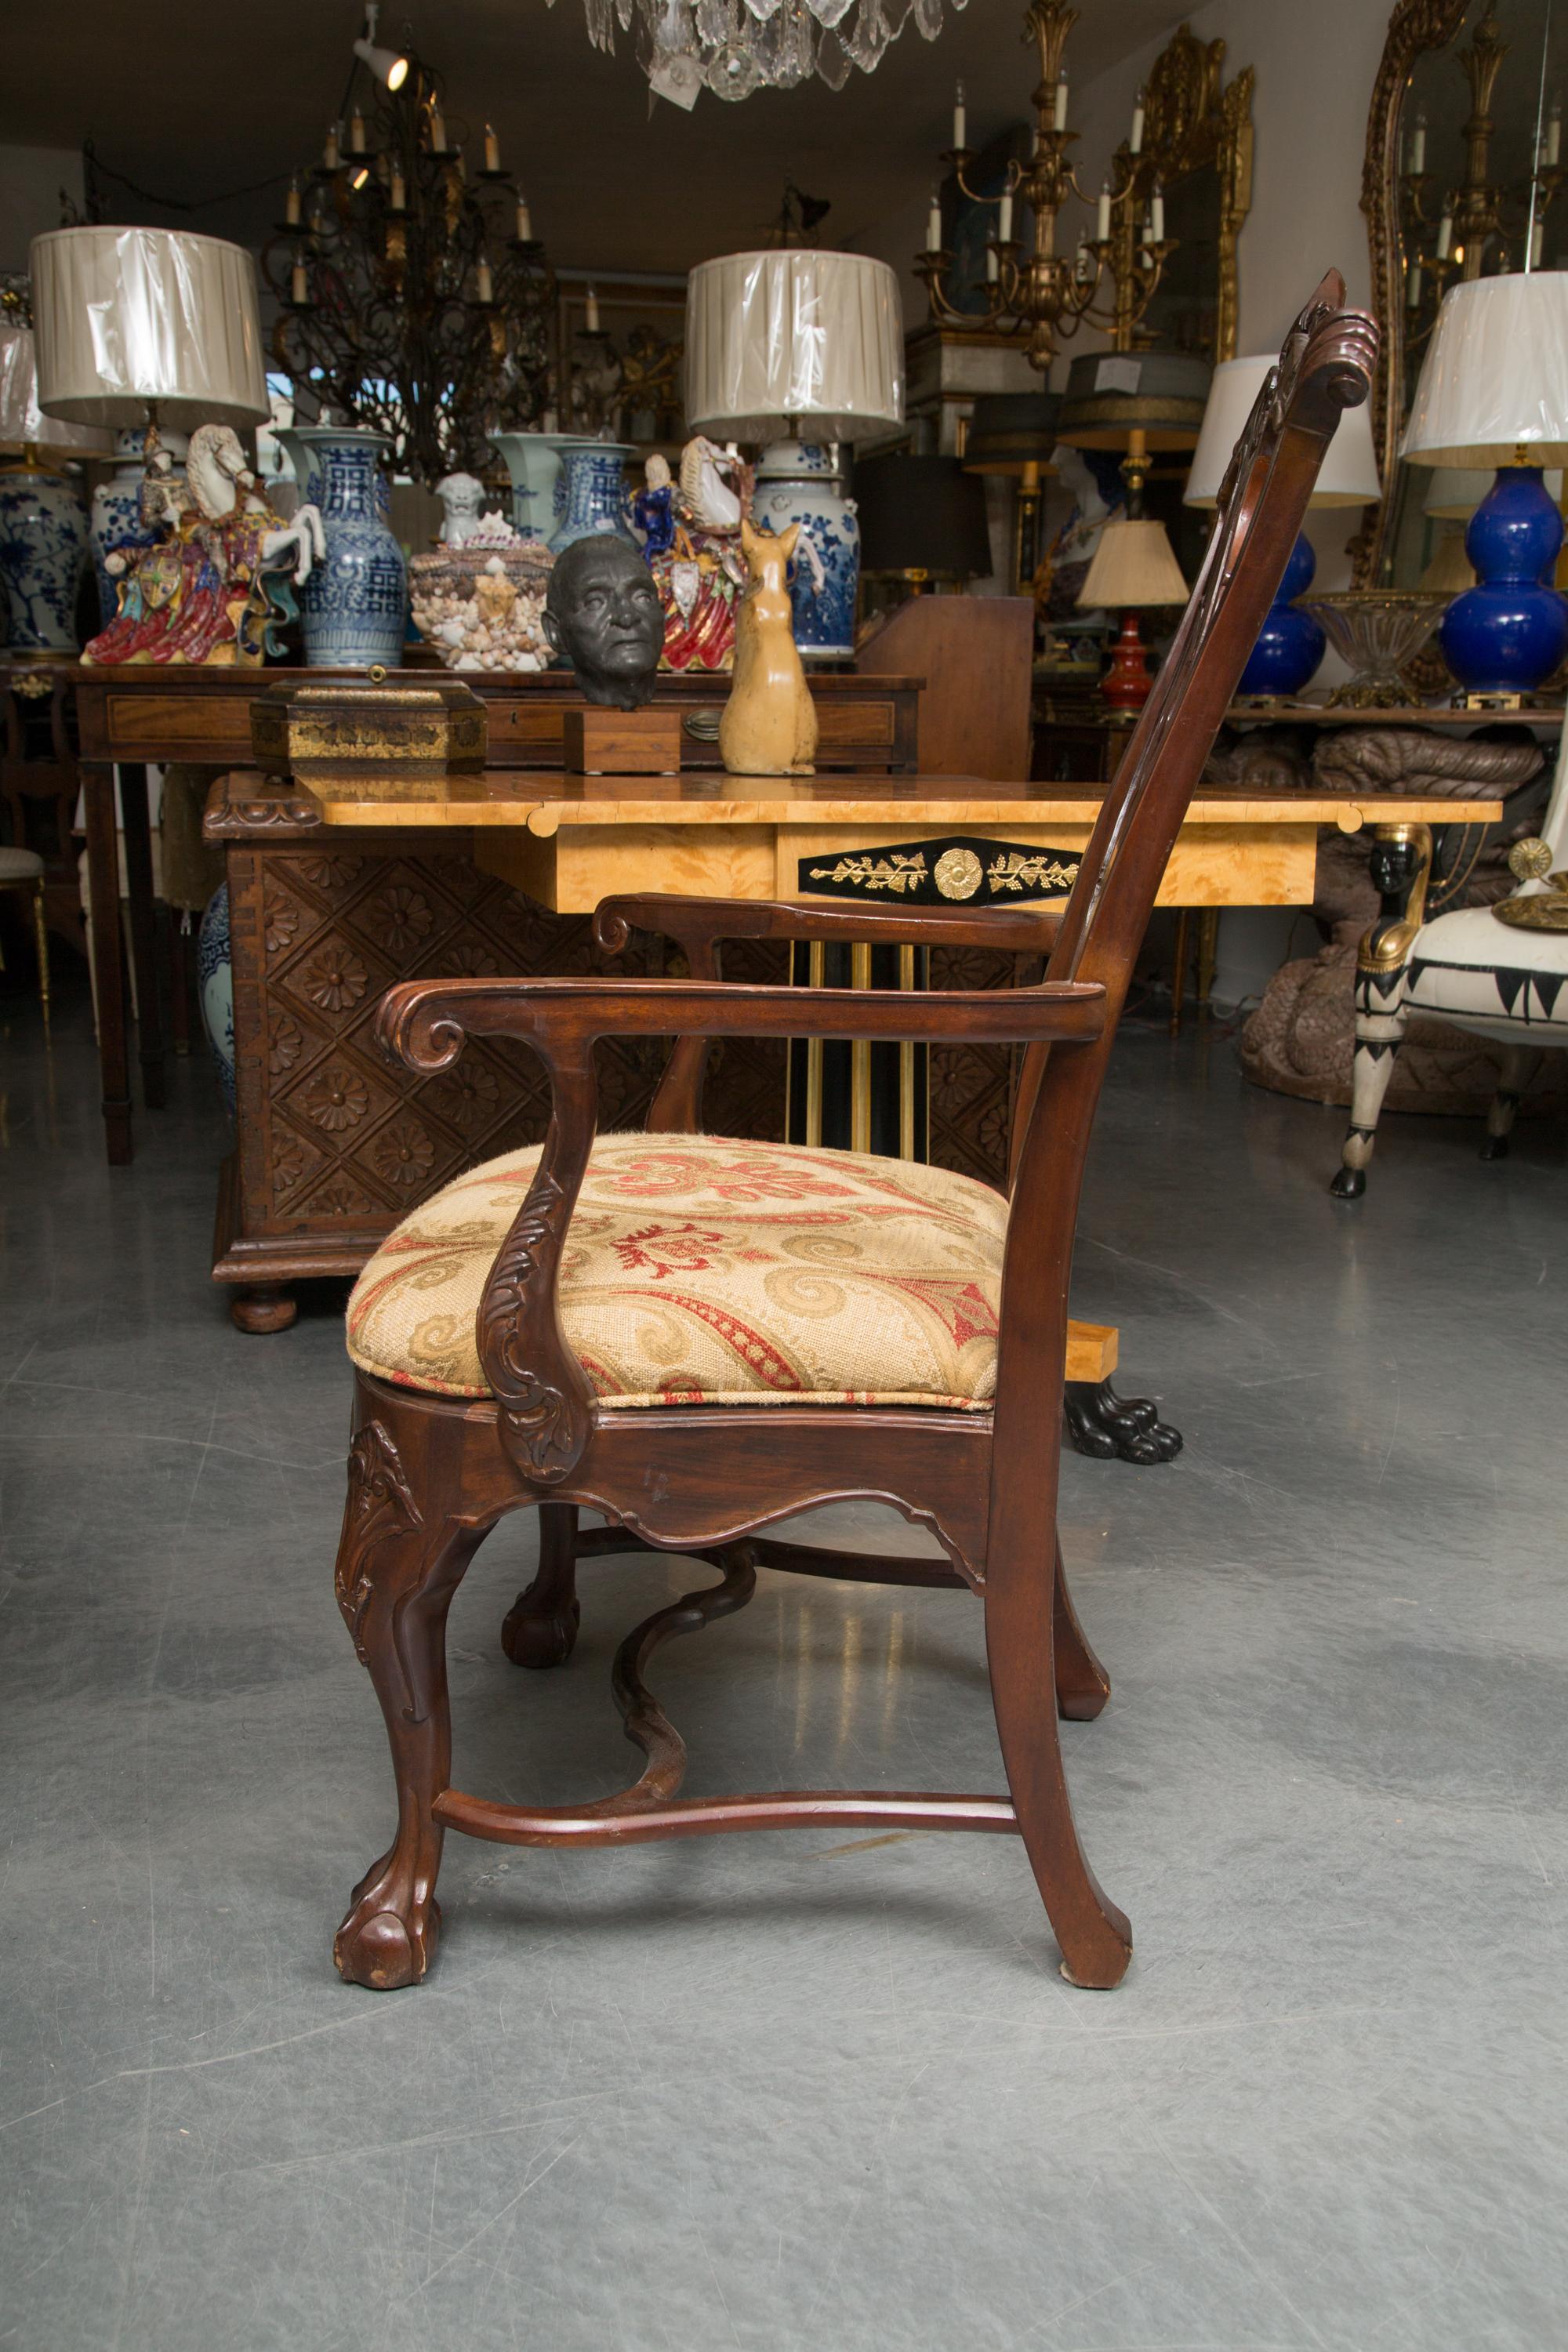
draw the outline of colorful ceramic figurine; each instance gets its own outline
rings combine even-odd
[[[285,525],[261,494],[237,435],[230,427],[207,424],[192,435],[184,486],[174,478],[165,452],[153,452],[142,493],[142,516],[155,543],[129,553],[110,554],[105,567],[120,583],[120,610],[113,622],[83,650],[83,665],[145,664],[259,666],[265,653],[281,650],[269,641],[274,622],[294,615],[289,583],[303,583],[323,552],[322,525],[317,509],[308,505]]]
[[[634,500],[634,523],[643,539],[644,552],[651,566],[654,558],[668,553],[675,543],[676,529],[673,514],[673,486],[668,463],[657,451],[645,463],[645,487]]]
[[[795,638],[786,567],[795,551],[800,527],[793,525],[780,535],[755,530],[743,520],[739,532],[751,582],[739,611],[732,689],[721,719],[719,740],[725,769],[733,775],[812,774],[817,740],[817,719]]]
[[[682,455],[679,488],[670,487],[668,465],[657,457],[647,463],[647,487],[637,504],[648,508],[648,522],[638,513],[639,527],[649,532],[645,551],[665,613],[665,642],[661,667],[679,672],[722,672],[733,667],[736,610],[746,575],[739,544],[740,524],[750,496],[751,472],[733,449],[723,449],[700,435],[687,444]],[[673,505],[668,540],[657,546],[664,515],[670,510],[666,499]]]

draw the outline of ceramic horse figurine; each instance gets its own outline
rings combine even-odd
[[[817,736],[816,715],[793,633],[791,599],[785,582],[786,566],[796,547],[798,524],[775,536],[742,520],[741,540],[750,580],[738,616],[732,688],[721,720],[719,740],[725,769],[732,774],[813,774]]]

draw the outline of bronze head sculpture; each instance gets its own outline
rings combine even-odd
[[[664,616],[657,588],[641,553],[625,539],[607,533],[581,539],[561,551],[551,572],[542,618],[543,631],[553,651],[570,663],[588,701],[629,711],[649,701],[664,639]]]

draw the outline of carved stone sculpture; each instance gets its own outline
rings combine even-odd
[[[593,704],[626,710],[637,709],[650,701],[664,640],[664,614],[654,581],[638,550],[618,535],[605,533],[580,539],[560,552],[551,574],[542,617],[544,633],[553,652],[571,665],[586,698]]]

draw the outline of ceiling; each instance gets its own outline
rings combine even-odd
[[[447,79],[448,120],[476,136],[492,121],[556,266],[668,271],[752,242],[766,231],[786,177],[833,204],[821,233],[828,243],[849,243],[907,213],[911,250],[920,236],[937,152],[948,143],[954,79],[965,81],[972,145],[1025,115],[1033,76],[1021,39],[1021,0],[973,0],[929,46],[910,22],[871,77],[856,72],[837,94],[818,82],[729,105],[703,93],[691,115],[651,100],[626,36],[613,59],[591,48],[578,0],[443,0],[407,12],[389,0],[380,37],[414,45]],[[106,218],[194,227],[259,246],[278,215],[280,194],[266,188],[215,204],[206,199],[286,173],[314,157],[341,103],[363,13],[356,0],[300,0],[259,13],[199,0],[161,0],[154,13],[113,0],[75,0],[75,5],[29,8],[10,25],[0,98],[0,142],[71,149],[92,141],[100,161],[151,194],[200,206],[179,213],[107,180]],[[1086,0],[1067,55],[1079,86],[1190,13],[1167,0]]]

